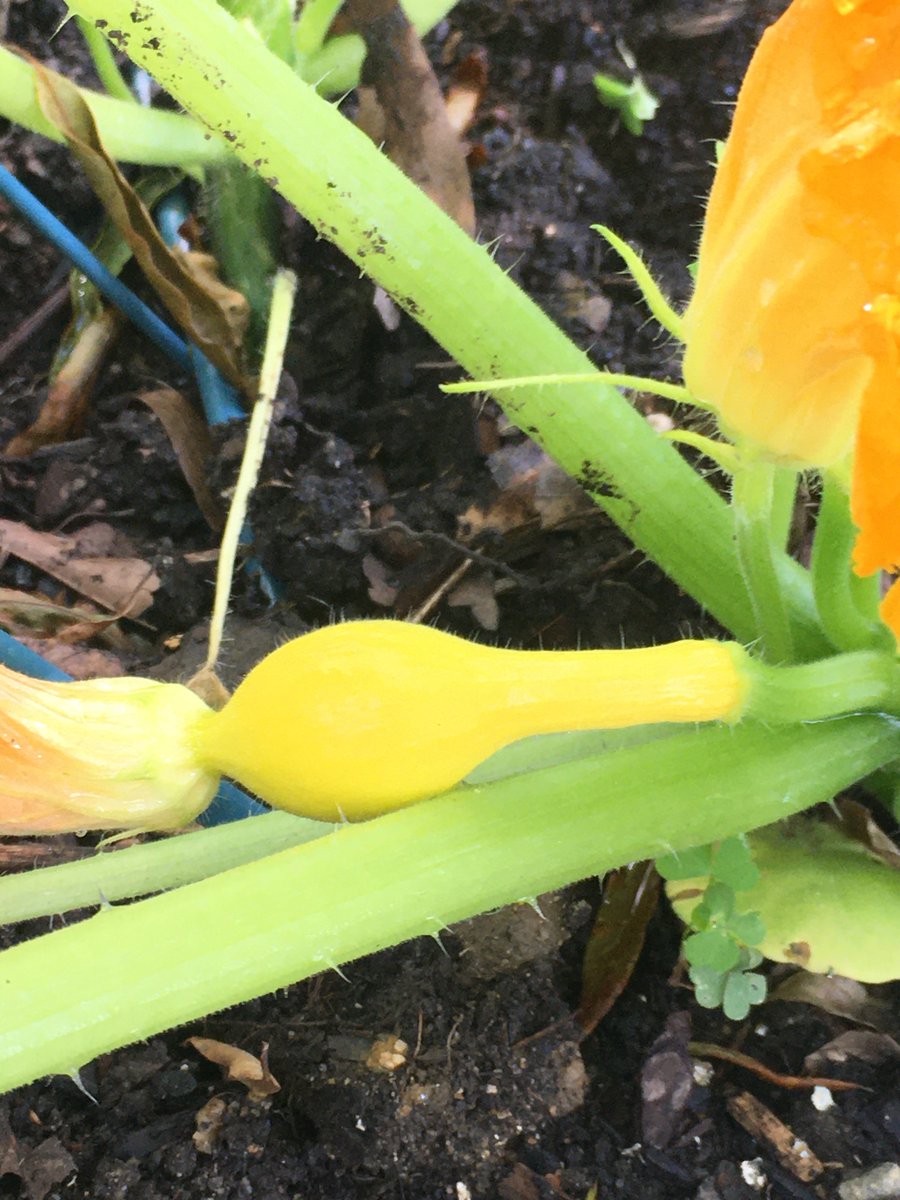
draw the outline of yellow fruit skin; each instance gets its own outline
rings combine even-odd
[[[197,759],[206,767],[235,778],[272,805],[323,820],[362,820],[448,790],[495,750],[532,734],[670,721],[733,720],[741,715],[747,694],[743,650],[734,644],[688,641],[643,650],[550,652],[508,650],[476,644],[427,627],[387,619],[330,625],[280,647],[251,671],[222,711],[207,716],[195,729]]]

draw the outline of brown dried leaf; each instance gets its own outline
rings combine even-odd
[[[3,451],[7,457],[27,456],[44,445],[62,442],[80,428],[92,392],[107,355],[117,337],[123,322],[121,314],[113,308],[103,309],[80,333],[65,363],[50,386],[37,418],[29,427],[12,438]]]
[[[162,424],[174,451],[180,467],[201,512],[213,531],[220,531],[224,526],[224,515],[221,505],[207,483],[206,468],[212,453],[212,439],[207,424],[194,407],[182,393],[174,389],[163,387],[138,393],[138,398],[149,407]]]
[[[451,607],[465,607],[469,608],[475,621],[486,631],[495,632],[499,625],[499,607],[496,597],[496,581],[488,574],[483,573],[467,578],[447,594],[447,604]]]
[[[178,250],[169,250],[156,228],[150,213],[103,147],[91,111],[73,84],[35,63],[36,95],[44,116],[60,131],[82,167],[92,187],[166,308],[211,362],[237,387],[247,387],[241,363],[241,350],[250,310],[244,297],[218,281],[213,289],[209,285],[207,264],[200,269]]]
[[[192,1046],[207,1060],[221,1067],[227,1080],[241,1083],[246,1087],[251,1098],[262,1099],[280,1091],[280,1085],[270,1073],[267,1060],[268,1045],[264,1043],[259,1058],[228,1043],[201,1037],[190,1037],[184,1043]]]
[[[647,925],[658,904],[660,880],[651,862],[640,862],[610,874],[606,880],[602,899],[585,952],[582,969],[582,991],[576,1018],[586,1034],[592,1032],[608,1012],[630,979],[644,943]]]
[[[888,1034],[869,1030],[850,1030],[841,1034],[804,1058],[804,1070],[811,1075],[835,1064],[843,1064],[853,1059],[875,1065],[890,1061],[900,1060],[900,1044]]]
[[[192,1136],[193,1143],[198,1153],[212,1154],[216,1143],[223,1127],[227,1104],[221,1097],[213,1096],[195,1115],[195,1131]]]
[[[846,798],[839,798],[835,804],[838,814],[838,825],[847,836],[861,843],[876,857],[888,866],[900,870],[900,849],[881,829],[874,820],[869,809],[857,802]]]
[[[393,606],[398,594],[398,588],[392,580],[392,573],[386,564],[374,554],[369,553],[364,556],[361,563],[362,569],[369,583],[368,594],[373,603],[389,608]]]
[[[138,617],[149,608],[161,581],[149,563],[137,558],[85,553],[88,549],[105,545],[111,547],[115,544],[114,530],[101,522],[87,527],[75,536],[66,536],[32,530],[24,523],[0,519],[0,552],[14,555],[44,571],[102,607],[121,616]]]
[[[891,1014],[889,1005],[871,997],[864,986],[857,981],[836,975],[830,976],[798,971],[779,984],[769,995],[769,1001],[776,1000],[808,1003],[834,1015],[882,1030],[890,1026]]]
[[[475,214],[470,180],[460,136],[451,125],[438,81],[420,40],[397,0],[347,0],[344,10],[349,21],[366,42],[367,53],[363,70],[360,94],[361,125],[377,143],[383,143],[386,152],[399,168],[470,234],[475,233]]]
[[[455,67],[445,100],[448,123],[458,136],[463,137],[473,122],[478,108],[487,86],[488,77],[486,56],[483,50],[475,49]]]
[[[460,536],[469,539],[486,530],[496,534],[508,534],[534,522],[546,530],[553,529],[581,514],[596,511],[593,503],[584,491],[534,442],[528,440],[512,445],[504,445],[488,456],[488,466],[500,493],[486,511],[472,506],[460,519]]]
[[[662,1149],[670,1143],[678,1131],[694,1090],[693,1063],[688,1047],[691,1030],[691,1021],[689,1012],[682,1011],[671,1014],[667,1020],[664,1031],[654,1043],[641,1071],[642,1115],[642,1130],[644,1141],[658,1149]]]

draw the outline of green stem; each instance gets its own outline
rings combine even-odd
[[[297,53],[301,60],[305,60],[322,48],[329,29],[343,0],[304,0],[293,30],[294,43]]]
[[[91,23],[78,16],[76,21],[93,60],[99,79],[110,96],[125,102],[136,103],[135,97],[123,78],[108,42],[103,34]]]
[[[750,660],[751,683],[746,716],[773,723],[821,720],[842,714],[872,710],[887,714],[900,715],[900,665],[895,654],[869,650],[837,655],[814,663],[782,667]]]
[[[97,1055],[411,937],[437,932],[451,922],[631,861],[733,835],[827,799],[838,790],[894,758],[899,746],[894,724],[879,717],[854,717],[777,731],[749,724],[733,729],[716,727],[454,793],[326,836],[170,893],[121,908],[109,908],[81,923],[0,953],[0,1088],[11,1088],[48,1073],[72,1071]]]
[[[734,474],[732,500],[735,517],[737,553],[743,577],[753,610],[758,641],[758,649],[765,658],[776,663],[789,663],[794,657],[793,637],[780,579],[776,567],[776,554],[772,542],[775,469],[773,465],[762,460],[744,458],[739,462]]]
[[[220,139],[212,138],[192,119],[172,112],[147,108],[85,89],[79,89],[91,108],[107,150],[116,160],[153,165],[172,165],[195,167],[223,158],[229,151]],[[35,97],[34,66],[0,45],[0,115],[57,142],[65,141],[62,135],[42,113]]]
[[[840,481],[826,474],[823,478],[823,486],[812,551],[812,575],[815,600],[822,626],[835,646],[844,650],[850,650],[875,647],[894,648],[894,637],[877,618],[877,611],[861,611],[858,601],[860,595],[852,568],[852,558],[857,532],[850,513],[849,497]],[[864,603],[870,598],[863,593]]]
[[[432,203],[353,126],[258,43],[239,36],[232,18],[208,0],[143,0],[135,26],[133,0],[74,0],[72,7],[84,16],[114,21],[124,49],[212,129],[227,136],[237,153],[257,169],[324,234],[389,291],[474,378],[586,373],[593,368],[584,354],[532,303],[490,256]],[[534,386],[501,398],[511,419],[540,443],[584,487],[637,544],[742,640],[755,637],[756,622],[738,573],[732,517],[718,496],[615,390],[601,383],[592,386]],[[798,646],[805,657],[818,657],[828,645],[818,632],[805,573],[783,555],[778,563],[781,584],[789,598]]]
[[[6,924],[180,887],[331,832],[333,826],[283,813],[271,813],[255,818],[111,852],[102,851],[81,861],[0,877],[0,924]]]
[[[772,544],[776,552],[784,552],[788,546],[793,521],[797,492],[798,474],[795,469],[784,467],[776,467],[774,472],[771,533]]]

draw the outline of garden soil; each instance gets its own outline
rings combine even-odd
[[[558,1199],[697,1200],[889,1196],[900,1152],[898,989],[872,989],[866,1008],[771,1001],[740,1026],[697,1008],[678,968],[678,927],[662,905],[650,924],[642,958],[621,997],[589,1037],[576,1024],[583,958],[600,888],[591,882],[391,950],[100,1059],[81,1071],[81,1089],[66,1076],[46,1080],[0,1099],[0,1198],[89,1200],[379,1200]],[[525,646],[640,646],[715,627],[505,423],[498,408],[438,391],[459,372],[409,319],[378,314],[371,285],[291,211],[282,211],[282,257],[300,273],[300,294],[271,445],[251,513],[259,557],[282,589],[273,607],[258,577],[240,573],[224,666],[231,683],[284,636],[338,617],[411,614],[467,636]],[[640,247],[672,298],[683,303],[717,139],[725,136],[737,85],[759,32],[784,6],[776,0],[463,0],[427,43],[443,82],[472,53],[486,64],[487,86],[468,136],[479,235],[527,290],[606,368],[674,377],[678,360],[644,313],[616,257],[588,227],[601,220]],[[79,645],[67,650],[76,668],[138,671],[185,679],[202,650],[215,543],[161,425],[140,394],[190,383],[135,335],[125,332],[99,381],[82,425],[66,443],[0,463],[3,517],[38,531],[71,534],[103,524],[159,577],[151,608],[85,659]],[[0,338],[14,334],[66,278],[56,253],[5,208],[0,215]],[[4,132],[2,159],[85,239],[99,226],[97,205],[64,151],[18,130]],[[40,320],[18,351],[2,348],[2,443],[34,418],[65,316]],[[8,40],[88,83],[92,78],[74,27],[54,0],[5,0]],[[781,1075],[796,1076],[824,1045],[813,1072],[857,1081],[864,1089],[812,1095],[715,1059],[696,1068],[686,1048],[689,1038],[742,1051]],[[628,79],[628,53],[662,105],[638,138],[597,102],[591,79],[598,70]],[[281,1091],[255,1101],[184,1039],[209,1037],[267,1057]],[[74,603],[79,600],[21,558],[5,559],[0,584]],[[209,486],[223,498],[233,482],[240,434],[227,428],[213,446]],[[637,401],[652,421],[666,425],[664,406],[645,397]],[[47,924],[34,922],[4,939],[37,935]],[[78,854],[86,843],[71,838],[55,853]]]

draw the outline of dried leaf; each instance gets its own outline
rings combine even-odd
[[[105,360],[117,337],[123,322],[121,314],[113,308],[103,309],[80,333],[66,362],[50,386],[37,418],[29,427],[12,438],[5,448],[4,455],[13,457],[30,455],[42,446],[61,442],[80,429],[90,397]]]
[[[346,0],[345,15],[365,41],[367,51],[360,90],[361,125],[377,143],[383,143],[386,152],[400,169],[470,234],[475,233],[475,214],[469,175],[459,134],[451,125],[439,84],[420,40],[397,0]]]
[[[659,897],[659,878],[652,863],[641,862],[611,873],[605,882],[603,896],[585,952],[582,969],[582,991],[576,1018],[586,1034],[592,1032],[608,1012],[630,979],[644,943],[647,924],[656,909]]]
[[[376,556],[370,553],[363,557],[361,565],[369,584],[368,593],[372,602],[383,607],[392,607],[398,595],[398,588],[392,580],[392,573],[386,564]]]
[[[798,971],[779,984],[769,995],[769,1000],[776,1000],[808,1003],[834,1015],[882,1030],[890,1025],[891,1017],[890,1007],[885,1003],[871,997],[864,986],[855,980],[835,975],[831,976]]]
[[[195,1131],[192,1137],[193,1144],[199,1153],[212,1154],[216,1143],[223,1127],[227,1104],[221,1097],[213,1096],[195,1115]]]
[[[61,133],[87,175],[88,181],[133,253],[149,281],[170,313],[211,362],[237,387],[247,386],[241,364],[241,348],[250,310],[244,298],[217,280],[214,289],[209,287],[207,263],[201,269],[187,261],[186,255],[168,248],[156,228],[148,210],[103,147],[91,111],[73,84],[35,64],[36,97],[44,114]]]
[[[187,398],[177,390],[164,387],[138,393],[138,398],[149,407],[162,424],[171,444],[182,472],[195,498],[199,509],[213,531],[220,531],[224,525],[224,515],[220,504],[207,483],[206,468],[212,454],[212,439],[207,424]]]
[[[382,1034],[374,1041],[365,1060],[366,1065],[370,1070],[380,1073],[392,1073],[405,1065],[408,1059],[409,1047],[407,1043],[396,1035],[388,1034]]]
[[[452,607],[465,607],[469,608],[475,621],[486,631],[495,632],[499,625],[499,608],[496,596],[496,584],[489,574],[482,573],[476,576],[470,576],[448,593],[447,604]]]
[[[693,1060],[688,1049],[691,1027],[690,1014],[683,1011],[671,1014],[666,1022],[665,1030],[654,1043],[641,1071],[642,1117],[642,1130],[644,1141],[658,1149],[662,1149],[670,1143],[677,1133],[694,1090]]]
[[[459,536],[469,541],[482,532],[504,535],[535,523],[545,530],[551,530],[582,514],[596,511],[593,503],[583,490],[534,442],[528,440],[512,445],[504,445],[488,456],[488,466],[500,493],[487,509],[469,508],[459,520]]]
[[[824,1067],[856,1060],[875,1065],[890,1061],[900,1061],[900,1044],[892,1037],[885,1033],[867,1030],[850,1030],[841,1034],[804,1058],[804,1070],[811,1074],[821,1071]]]
[[[844,834],[863,844],[874,856],[895,869],[900,869],[900,849],[881,829],[874,820],[869,809],[857,802],[846,798],[839,798],[835,804],[838,814],[838,824]]]
[[[479,105],[486,89],[488,79],[486,55],[482,49],[475,49],[455,67],[445,100],[448,123],[458,136],[463,137],[473,122]]]
[[[240,1083],[247,1087],[250,1098],[261,1099],[280,1091],[280,1086],[269,1071],[267,1060],[268,1046],[264,1043],[259,1058],[230,1044],[212,1039],[197,1037],[187,1038],[186,1043],[192,1046],[207,1060],[221,1067],[226,1079]]]
[[[137,558],[90,554],[85,552],[89,547],[106,544],[112,547],[114,539],[100,533],[116,534],[110,526],[100,523],[87,527],[75,536],[66,536],[32,530],[24,523],[0,519],[0,552],[11,554],[44,571],[107,610],[132,618],[138,617],[149,608],[161,581],[149,563]]]

